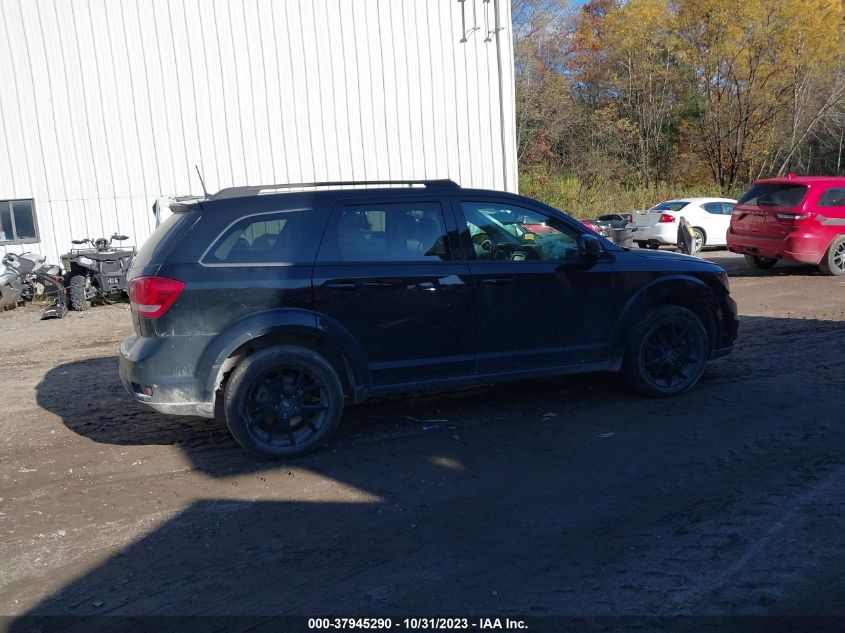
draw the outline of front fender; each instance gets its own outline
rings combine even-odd
[[[676,274],[656,278],[641,288],[629,298],[621,312],[611,336],[611,349],[614,358],[621,364],[630,331],[646,311],[653,306],[665,303],[675,303],[681,305],[694,305],[702,308],[712,315],[718,311],[718,301],[714,292],[704,281],[691,275]],[[714,333],[712,320],[703,324],[710,330],[711,340]]]

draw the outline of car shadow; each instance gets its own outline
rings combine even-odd
[[[114,357],[99,357],[65,363],[49,370],[37,388],[37,402],[40,407],[60,417],[68,429],[99,444],[114,445],[174,445],[179,447],[195,468],[213,477],[221,477],[277,466],[280,462],[259,459],[242,451],[231,436],[223,420],[169,416],[150,410],[127,395],[118,378],[118,360]],[[611,393],[622,399],[636,399],[635,395],[624,387],[617,376],[610,374],[593,374],[586,376],[548,378],[477,386],[454,391],[404,395],[378,399],[346,408],[341,426],[324,450],[338,450],[354,446],[429,433],[448,433],[516,414],[542,416],[549,413],[541,403],[554,393],[568,401],[576,397],[579,408],[604,399]]]
[[[698,388],[671,401],[643,399],[628,392],[611,376],[597,375],[481,387],[461,392],[384,400],[350,409],[336,438],[325,450],[295,461],[297,467],[358,492],[358,501],[197,499],[109,559],[47,597],[12,624],[11,631],[126,628],[125,616],[157,616],[140,620],[141,628],[307,630],[303,620],[284,620],[284,616],[377,616],[442,615],[563,617],[567,620],[535,620],[530,630],[615,630],[640,624],[639,616],[802,614],[845,615],[845,593],[829,580],[841,577],[841,505],[845,487],[840,451],[845,432],[837,421],[845,382],[829,341],[845,337],[843,322],[745,317],[735,355],[714,361]],[[174,444],[200,470],[213,478],[285,466],[257,461],[242,452],[215,421],[174,419],[145,410],[121,392],[114,358],[96,358],[55,367],[38,386],[38,405],[61,416],[68,429],[102,444]],[[645,620],[645,628],[732,630],[723,619]],[[250,616],[250,620],[215,619],[231,615]],[[94,395],[72,397],[95,385]],[[785,369],[785,356],[797,364]]]

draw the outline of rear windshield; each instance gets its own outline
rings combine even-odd
[[[682,201],[667,201],[654,206],[651,210],[658,211],[678,211],[685,207],[689,203]]]
[[[161,263],[166,245],[165,236],[177,233],[176,227],[184,223],[190,223],[192,219],[196,218],[198,214],[193,212],[184,212],[174,213],[166,218],[153,232],[142,245],[133,260],[132,267],[142,267],[154,262]]]
[[[782,183],[755,184],[737,203],[741,205],[764,206],[775,206],[792,207],[800,205],[808,189],[806,185]]]

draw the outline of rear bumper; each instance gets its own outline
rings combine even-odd
[[[135,400],[161,413],[172,415],[181,415],[214,418],[214,404],[210,394],[205,394],[204,381],[195,377],[192,363],[188,360],[196,356],[194,350],[203,348],[193,337],[148,338],[132,335],[121,343],[119,354],[119,376],[124,387]]]
[[[651,226],[646,226],[638,227],[634,235],[634,242],[655,242],[666,245],[673,245],[677,243],[677,222],[670,223],[657,223]]]
[[[727,238],[728,249],[734,253],[755,255],[761,257],[786,260],[815,265],[819,264],[827,248],[827,240],[811,234],[795,233],[782,237],[771,238],[759,236],[740,235],[729,230]]]

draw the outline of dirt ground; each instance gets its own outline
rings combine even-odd
[[[713,362],[693,393],[666,402],[644,399],[626,390],[614,376],[598,375],[484,387],[453,393],[387,400],[349,408],[335,440],[319,453],[287,463],[259,462],[242,452],[215,421],[165,417],[137,405],[124,393],[117,376],[116,347],[131,330],[127,304],[106,306],[41,323],[39,306],[0,315],[0,614],[140,615],[211,614],[548,616],[712,615],[845,615],[845,279],[820,276],[813,268],[780,266],[766,273],[745,272],[741,258],[722,252],[704,253],[727,268],[743,320],[734,354]],[[26,630],[19,620],[5,619],[11,630]]]

